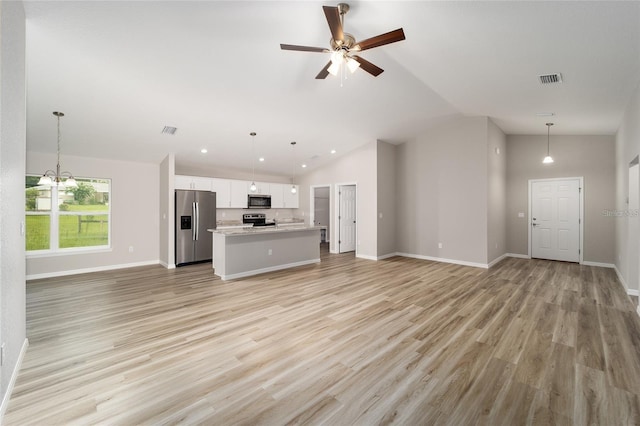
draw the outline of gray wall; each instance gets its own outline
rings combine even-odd
[[[174,154],[169,154],[161,163],[159,167],[159,259],[161,264],[166,267],[175,267],[175,246],[174,242],[175,238],[174,227],[175,220],[174,203],[174,169],[175,165]]]
[[[499,258],[506,253],[506,176],[507,172],[506,153],[506,136],[498,126],[490,120],[488,122],[488,146],[487,153],[488,175],[488,197],[487,201],[488,205],[487,240],[488,245],[487,250],[489,263]]]
[[[337,250],[335,215],[338,198],[336,192],[336,184],[357,183],[357,242],[356,255],[369,258],[377,258],[377,220],[376,210],[377,206],[376,169],[377,142],[371,142],[337,159],[328,166],[314,170],[301,177],[298,182],[300,186],[299,198],[300,206],[295,215],[303,218],[308,222],[310,207],[310,186],[314,185],[319,186],[331,185],[331,225],[332,232],[330,246],[332,253]]]
[[[448,120],[435,126],[414,141],[403,143],[396,148],[397,162],[397,252],[483,265],[487,264],[487,180],[488,119],[484,117],[462,117]],[[439,241],[443,244],[443,249],[438,248]]]
[[[571,177],[584,177],[584,261],[612,264],[614,260],[615,232],[614,218],[603,216],[603,209],[614,209],[615,201],[614,193],[615,183],[615,148],[613,136],[554,136],[552,127],[550,141],[550,151],[555,163],[547,165],[542,164],[542,160],[546,154],[547,142],[547,135],[511,135],[507,137],[507,249],[509,253],[526,255],[528,251],[528,180],[533,179]],[[525,212],[525,218],[518,218],[518,212]]]
[[[67,156],[62,152],[61,159],[63,168],[70,171],[77,177],[111,178],[111,250],[89,253],[34,257],[27,257],[27,276],[37,276],[60,275],[86,269],[96,269],[132,266],[159,262],[159,197],[160,167],[155,164],[107,160],[83,157]],[[27,174],[39,174],[57,164],[55,154],[27,152]],[[67,128],[72,126],[72,117],[68,115],[65,119]],[[133,246],[133,252],[129,252],[129,246]]]
[[[378,140],[377,145],[377,210],[378,214],[377,223],[377,257],[393,254],[397,251],[396,246],[396,233],[397,217],[396,213],[398,209],[396,194],[396,146]]]
[[[24,223],[25,148],[26,144],[25,59],[25,16],[22,2],[18,1],[8,2],[3,0],[0,4],[0,302],[1,306],[0,321],[0,337],[5,346],[5,358],[0,370],[1,381],[0,390],[2,401],[2,410],[6,409],[6,400],[8,387],[13,374],[17,374],[17,365],[21,350],[26,341],[25,298],[25,244],[21,229]]]
[[[615,208],[620,211],[627,211],[629,162],[635,158],[640,152],[640,85],[633,94],[615,138],[616,148],[616,156],[615,165],[616,169],[615,190]],[[622,216],[611,219],[615,222],[616,241],[615,250],[615,265],[625,285],[634,294],[639,295],[639,284],[629,282],[629,268],[639,268],[640,260],[640,254],[636,252],[630,252],[628,244],[628,217]]]

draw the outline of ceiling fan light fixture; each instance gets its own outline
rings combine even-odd
[[[338,72],[340,68],[340,63],[338,62],[332,62],[332,63],[327,70],[331,75],[336,76],[338,75]]]
[[[353,73],[360,67],[360,63],[354,59],[349,57],[347,59],[346,58],[347,66],[350,72]]]

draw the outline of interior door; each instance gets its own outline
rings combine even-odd
[[[533,258],[575,262],[580,262],[580,179],[569,179],[565,180],[555,180],[531,181],[531,253]]]
[[[339,234],[338,249],[339,253],[355,251],[356,247],[356,185],[344,185],[339,187]]]

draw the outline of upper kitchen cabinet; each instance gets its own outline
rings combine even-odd
[[[295,193],[291,192],[292,185],[283,185],[284,189],[283,194],[284,201],[283,206],[285,208],[299,208],[299,185],[294,185],[296,189]]]
[[[230,208],[247,208],[248,202],[248,186],[252,183],[247,181],[235,180],[230,180]]]
[[[174,182],[175,189],[190,190],[194,190],[211,191],[211,178],[192,176],[176,175]]]
[[[271,208],[284,208],[284,198],[283,196],[285,185],[274,183],[270,183],[271,199]]]
[[[211,190],[216,193],[216,208],[231,208],[231,181],[227,179],[211,178]]]

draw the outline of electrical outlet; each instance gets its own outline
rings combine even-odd
[[[5,355],[5,344],[4,341],[0,347],[0,366],[4,365]]]
[[[268,249],[268,255],[271,256],[272,254],[272,249]]]
[[[443,244],[439,242],[438,244],[438,248],[441,249],[443,248]]]
[[[134,247],[133,246],[129,246],[129,249],[128,249],[131,254],[134,250]]]
[[[223,218],[226,217],[226,212],[223,211],[221,215]]]

